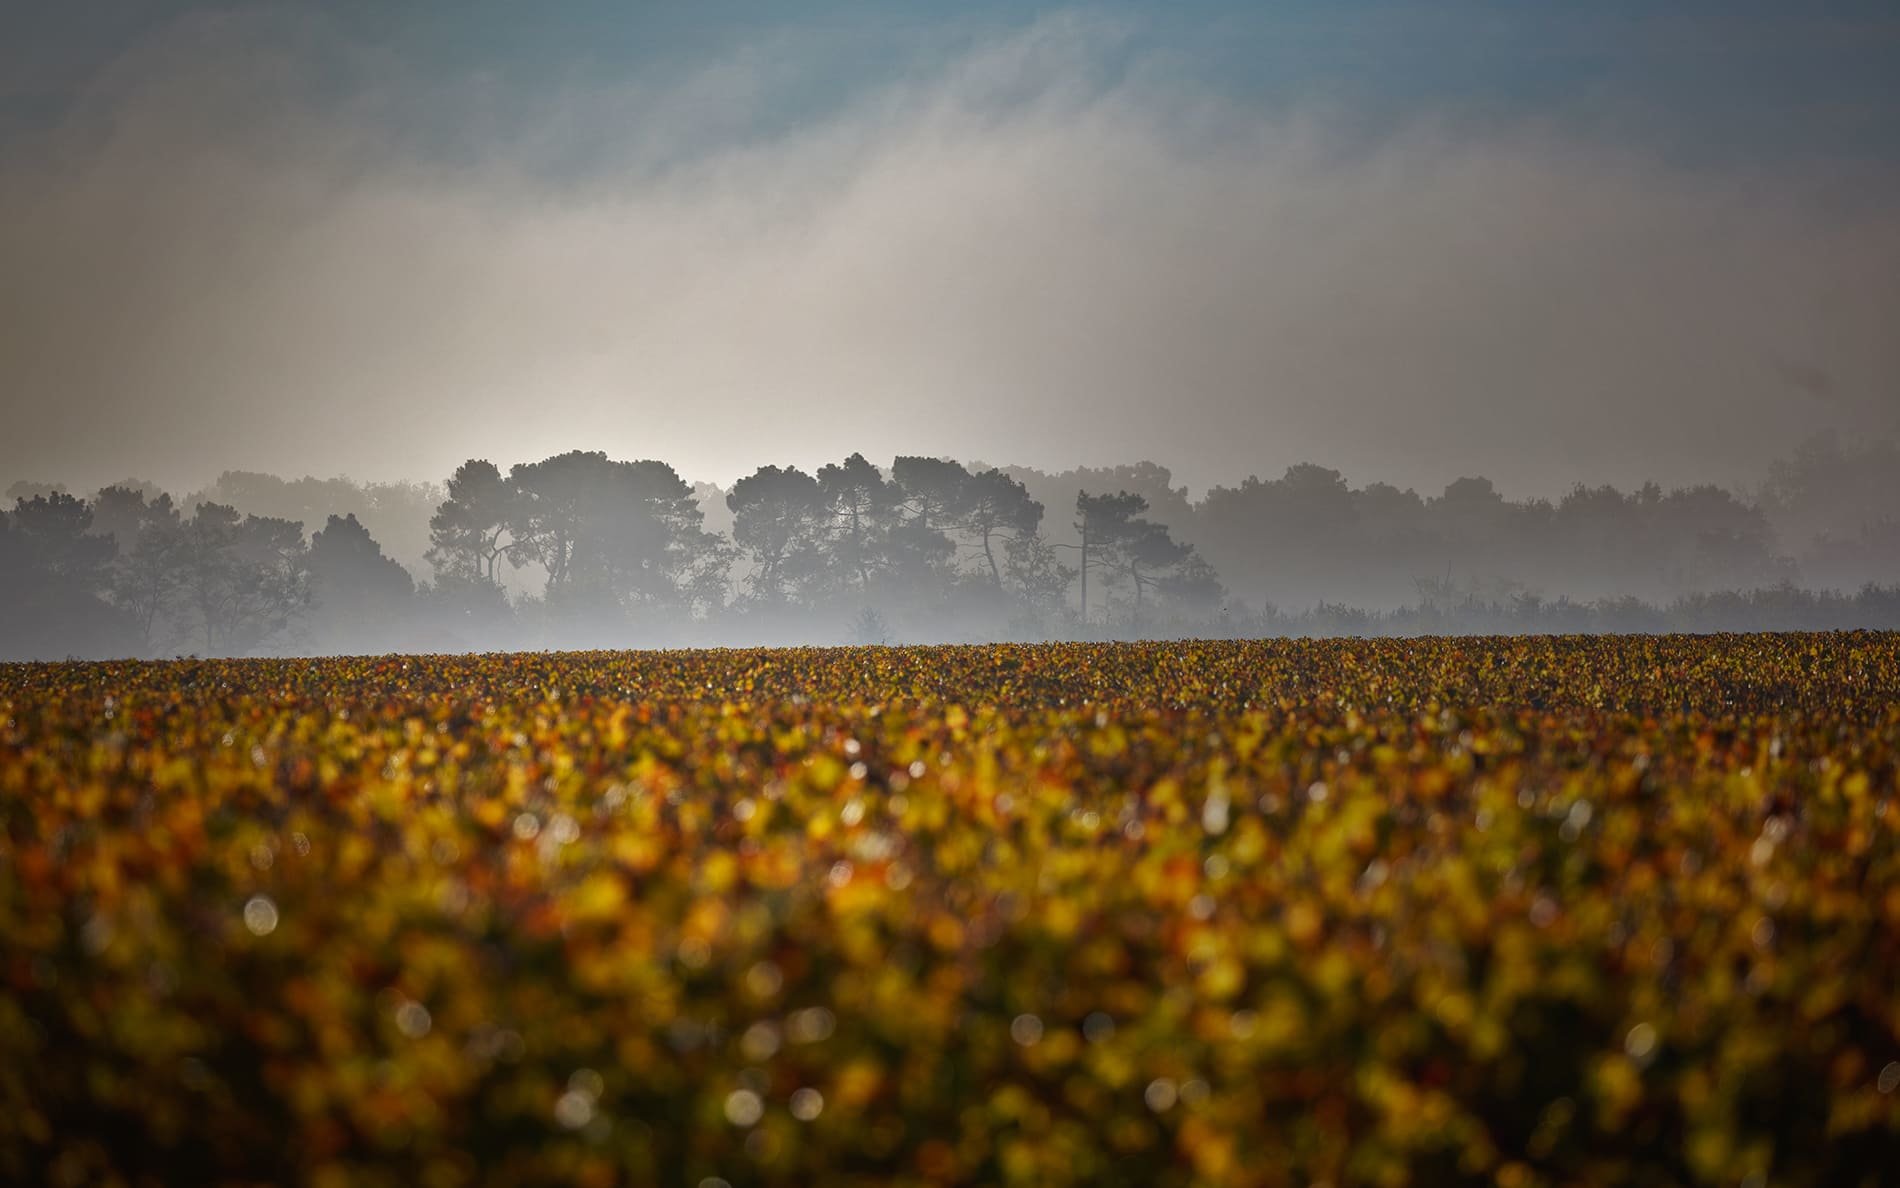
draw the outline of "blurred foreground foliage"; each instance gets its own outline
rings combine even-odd
[[[0,1178],[22,1183],[1307,1184],[1874,1183],[1900,1165],[1899,638],[1845,634],[886,648],[0,666]]]

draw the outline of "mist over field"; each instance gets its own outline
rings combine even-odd
[[[766,465],[728,486],[688,482],[667,462],[578,450],[507,466],[472,458],[442,482],[366,483],[232,471],[181,497],[136,480],[78,496],[54,484],[14,483],[0,541],[0,655],[7,658],[493,651],[536,649],[1217,637],[1779,630],[1900,628],[1900,522],[1890,512],[1900,480],[1900,448],[1811,439],[1746,495],[1719,487],[1578,485],[1556,500],[1509,497],[1486,478],[1466,476],[1429,495],[1307,463],[1194,495],[1154,462],[1056,472],[905,454],[879,466],[857,452],[818,468]]]
[[[281,570],[280,604],[232,635],[167,591],[139,627],[16,627],[16,653],[218,650],[1400,629],[1358,614],[1438,608],[1414,628],[1631,628],[1730,622],[1668,607],[1685,597],[1788,586],[1851,593],[1900,580],[1891,444],[1900,430],[1900,163],[1884,142],[1900,35],[1875,5],[1795,18],[1768,6],[1624,7],[1531,19],[1496,4],[1455,4],[1434,20],[1395,5],[1041,9],[834,6],[800,23],[743,4],[686,15],[580,4],[549,9],[171,3],[19,17],[0,61],[0,475],[14,500],[62,488],[90,507],[9,512],[20,598],[78,612],[28,569],[56,572],[119,617],[143,511],[100,509],[95,493],[135,476],[188,524],[202,502],[233,509]],[[594,537],[570,576],[539,511],[498,512],[500,555],[458,560],[429,527],[459,466],[486,458],[500,474],[577,450],[669,468],[589,487]],[[338,621],[392,627],[326,635],[304,558],[331,515],[352,516],[392,569],[330,580],[333,612],[361,582],[428,587],[418,605],[478,570],[481,610],[348,612]],[[840,546],[840,488],[730,502],[762,466],[817,475],[860,454],[885,482]],[[1077,496],[1143,498],[1085,566]],[[894,469],[901,458],[959,459],[975,487],[929,495]],[[115,540],[114,555],[52,561],[62,533]],[[1884,610],[1801,605],[1791,622],[1874,622]],[[1541,604],[1565,599],[1599,610],[1549,618]],[[998,542],[1022,538],[1013,585]],[[760,545],[758,524],[775,516],[786,542]],[[812,571],[779,579],[777,549]],[[975,525],[972,506],[1018,517]]]

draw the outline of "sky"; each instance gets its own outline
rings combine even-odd
[[[1052,469],[1153,459],[1197,490],[1310,461],[1432,493],[1459,475],[1486,474],[1512,495],[1559,493],[1575,482],[1749,483],[1814,432],[1860,437],[1900,432],[1900,20],[1889,4],[1237,3],[1051,5],[882,3],[219,3],[98,0],[0,8],[0,480],[60,481],[80,490],[134,475],[187,491],[228,469],[438,481],[469,456],[510,464],[578,447],[670,461],[688,478],[727,482],[759,465],[926,453]]]

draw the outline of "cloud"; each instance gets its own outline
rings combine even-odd
[[[727,480],[761,463],[926,451],[1050,466],[1154,458],[1196,484],[1271,474],[1302,458],[1429,488],[1480,471],[1512,491],[1557,491],[1573,480],[1740,480],[1814,428],[1890,431],[1900,390],[1900,225],[1891,179],[1680,167],[1639,146],[1605,144],[1559,116],[1513,125],[1420,117],[1371,140],[1326,115],[1223,98],[1132,50],[1126,29],[1065,17],[980,41],[899,82],[868,87],[802,121],[774,121],[773,105],[804,83],[792,43],[752,49],[692,73],[524,94],[484,77],[419,77],[391,54],[341,41],[318,18],[273,15],[183,20],[113,69],[78,116],[0,169],[0,474],[90,483],[139,472],[186,487],[226,467],[437,478],[469,455],[510,463],[577,446],[673,461],[686,475]]]

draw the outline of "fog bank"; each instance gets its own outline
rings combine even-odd
[[[728,483],[766,462],[816,467],[846,452],[998,458],[1052,470],[1160,455],[1195,490],[1319,457],[1346,471],[1434,491],[1462,474],[1483,473],[1514,493],[1558,495],[1574,482],[1740,482],[1819,428],[1857,435],[1894,429],[1900,366],[1900,202],[1882,170],[1683,165],[1642,144],[1604,142],[1585,112],[1482,121],[1428,110],[1376,132],[1321,104],[1250,102],[1199,85],[1180,62],[1132,51],[1125,28],[1074,16],[945,47],[929,69],[867,86],[811,119],[779,126],[768,115],[823,59],[767,44],[660,77],[559,89],[516,111],[506,89],[477,77],[420,78],[311,15],[263,10],[177,20],[100,77],[76,113],[0,162],[0,479],[57,477],[81,491],[135,473],[190,491],[236,459],[259,470],[406,480],[445,475],[467,457],[541,458],[582,442],[620,457],[665,457],[685,475]]]

